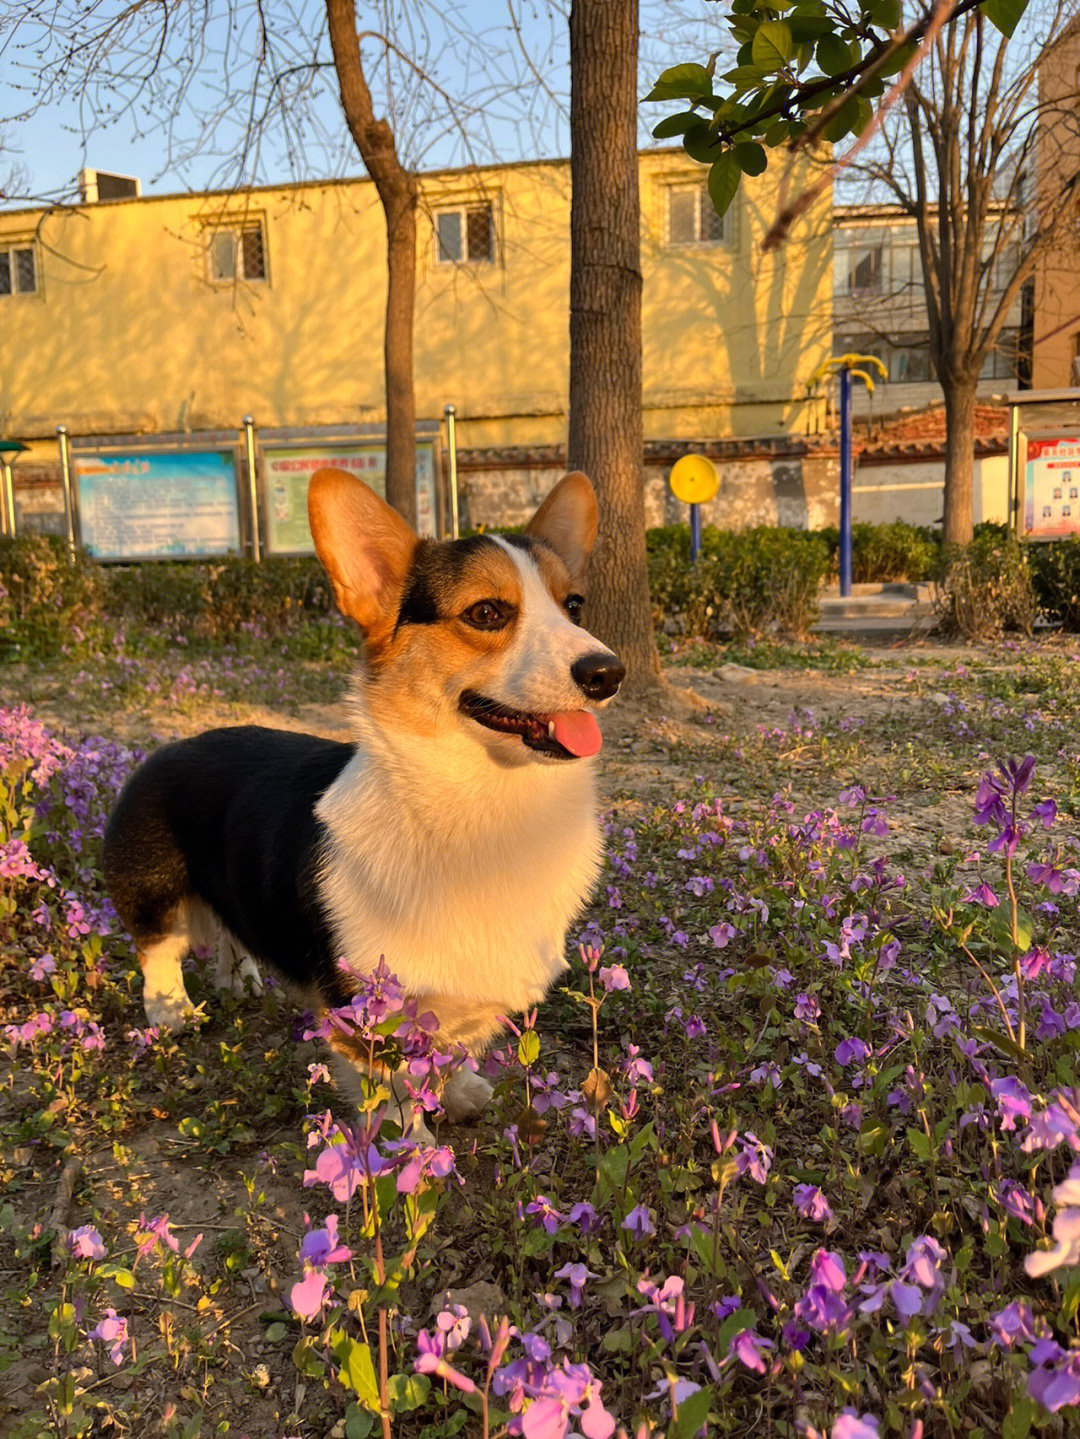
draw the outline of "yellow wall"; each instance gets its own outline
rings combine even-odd
[[[382,344],[386,233],[373,184],[358,180],[256,190],[244,195],[150,197],[85,205],[57,211],[0,213],[0,245],[34,238],[39,270],[37,295],[0,297],[0,432],[44,441],[64,421],[73,435],[235,428],[247,412],[262,426],[374,422],[383,417]],[[666,188],[672,181],[703,180],[705,172],[678,153],[642,155],[645,434],[656,439],[805,432],[807,421],[804,382],[829,349],[831,291],[831,198],[827,193],[779,253],[762,257],[759,240],[775,214],[776,178],[747,181],[732,210],[727,244],[667,248]],[[569,165],[541,162],[480,171],[425,176],[418,234],[416,369],[417,415],[436,419],[450,400],[458,407],[462,446],[557,444],[565,440],[568,373]],[[458,266],[434,264],[432,208],[484,196],[493,202],[499,243],[495,265]],[[208,279],[207,237],[219,216],[234,222],[259,216],[266,233],[268,281],[222,285]]]
[[[1035,271],[1032,384],[1036,390],[1074,387],[1077,381],[1072,362],[1080,352],[1080,249],[1073,225],[1067,224],[1059,242],[1038,258]],[[1080,76],[1080,27],[1074,22],[1041,60],[1038,79],[1042,108],[1039,118],[1037,170],[1040,213],[1052,209],[1062,186],[1074,177],[1080,164],[1080,141],[1077,137],[1075,115]]]

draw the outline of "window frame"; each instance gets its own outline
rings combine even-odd
[[[437,267],[490,267],[494,268],[499,264],[500,244],[499,228],[494,198],[475,200],[464,199],[454,202],[435,205],[432,210],[433,264]],[[486,212],[488,218],[490,249],[487,255],[475,258],[468,253],[469,239],[469,212]],[[439,224],[441,217],[455,215],[459,219],[461,245],[464,252],[460,257],[444,256]]]
[[[730,228],[732,212],[730,208],[721,216],[717,216],[709,195],[707,182],[690,179],[676,179],[665,182],[665,241],[664,248],[670,250],[689,250],[701,248],[710,248],[730,244],[731,232]],[[672,213],[672,201],[676,194],[696,194],[698,202],[694,210],[694,237],[689,239],[677,239],[673,238]],[[702,217],[706,209],[719,225],[719,233],[714,236],[702,236]]]
[[[12,289],[0,293],[0,300],[41,298],[43,294],[43,280],[36,238],[28,237],[0,238],[0,252],[7,256]],[[18,287],[18,263],[16,259],[17,252],[29,252],[32,258],[34,277],[34,287],[28,290]]]
[[[208,281],[214,287],[245,285],[270,285],[270,273],[266,226],[262,215],[234,217],[222,217],[216,221],[204,224],[205,261]],[[258,232],[262,262],[262,275],[248,275],[244,270],[244,232]],[[234,274],[224,275],[216,273],[215,247],[222,238],[231,239]]]

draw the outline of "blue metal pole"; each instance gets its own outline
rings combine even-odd
[[[839,371],[840,393],[840,521],[839,563],[840,593],[842,597],[850,597],[852,581],[852,518],[851,513],[852,491],[851,371],[844,365]]]
[[[691,562],[695,562],[701,550],[702,536],[701,507],[699,503],[691,503],[689,508],[690,512],[690,556]]]

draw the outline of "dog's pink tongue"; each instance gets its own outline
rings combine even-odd
[[[554,728],[554,738],[571,753],[579,757],[586,757],[598,753],[602,746],[602,736],[595,718],[587,711],[553,713],[548,717]]]

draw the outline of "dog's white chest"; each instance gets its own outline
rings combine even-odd
[[[353,775],[346,772],[319,804],[319,814],[331,835],[320,886],[343,957],[359,973],[371,972],[383,957],[411,996],[440,997],[440,1015],[448,1009],[471,1015],[509,1015],[537,1004],[564,967],[566,929],[588,899],[599,870],[601,845],[591,773],[582,765],[572,774],[529,771],[499,776],[474,792],[468,786],[435,784],[432,793],[403,797],[381,782],[379,770],[358,758]]]

